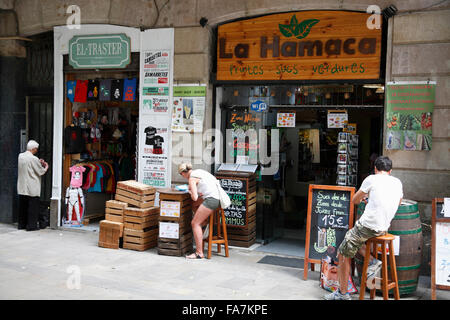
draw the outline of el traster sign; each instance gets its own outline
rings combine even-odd
[[[366,13],[339,11],[306,11],[270,15],[221,25],[218,29],[217,60],[217,80],[291,80],[354,79],[378,79],[380,70],[381,42],[381,29],[368,29],[366,23],[370,15]]]
[[[130,39],[126,34],[108,34],[106,35],[90,35],[74,36],[69,43],[69,64],[76,69],[95,69],[124,68],[130,63],[130,54],[131,50]]]

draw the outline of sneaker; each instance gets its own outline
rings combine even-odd
[[[379,276],[380,271],[381,269],[382,261],[378,260],[379,259],[374,258],[369,264],[367,271],[367,281],[372,280],[374,277]]]
[[[343,294],[339,291],[341,290],[337,290],[333,292],[324,296],[323,298],[326,300],[352,300],[352,299],[349,293]]]

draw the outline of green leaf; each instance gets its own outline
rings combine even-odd
[[[290,21],[291,30],[297,26],[298,26],[298,21],[295,15],[293,15]]]
[[[299,25],[299,32],[296,34],[295,35],[297,39],[301,39],[306,37],[309,33],[312,27],[320,21],[321,20],[315,19],[309,19],[302,21]]]
[[[279,29],[282,34],[286,37],[290,37],[294,35],[293,32],[290,27],[292,26],[288,25],[279,24]]]

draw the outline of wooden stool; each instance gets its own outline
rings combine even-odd
[[[390,234],[385,235],[371,238],[366,243],[366,249],[362,273],[361,275],[360,300],[364,300],[367,278],[367,270],[370,259],[371,249],[377,256],[377,245],[381,244],[382,269],[381,288],[384,300],[388,300],[388,293],[390,289],[394,289],[394,296],[395,300],[400,300],[399,292],[394,251],[393,240],[396,238]],[[386,248],[388,242],[389,248],[389,259],[391,278],[391,282],[389,282],[388,275],[387,257]],[[374,288],[370,290],[370,299],[374,299],[376,290],[375,286]]]
[[[210,215],[209,222],[209,234],[207,239],[203,239],[203,247],[206,241],[208,244],[208,251],[207,258],[210,259],[212,252],[212,245],[217,243],[217,252],[221,254],[221,245],[224,245],[225,249],[225,256],[229,258],[228,240],[226,226],[225,221],[225,217],[223,209],[219,207]],[[213,236],[214,230],[216,226],[217,234]]]

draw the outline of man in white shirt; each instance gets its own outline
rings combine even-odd
[[[362,183],[360,188],[355,194],[352,200],[353,204],[357,205],[368,196],[369,200],[366,206],[363,214],[352,229],[347,232],[338,250],[339,255],[338,276],[340,285],[340,289],[323,297],[328,300],[351,300],[348,290],[348,280],[350,273],[350,261],[356,254],[359,251],[362,256],[365,257],[365,242],[370,238],[383,235],[388,231],[390,224],[396,213],[403,197],[402,184],[400,180],[390,175],[392,170],[392,162],[388,157],[382,156],[376,159],[374,163],[375,167],[375,174],[368,176]],[[372,257],[369,263],[368,276],[368,280],[374,277],[376,273],[381,267],[381,261]]]
[[[38,159],[35,155],[38,151],[39,145],[36,141],[30,140],[27,145],[27,151],[19,154],[18,159],[18,173],[17,190],[20,200],[19,206],[18,229],[25,229],[29,231],[39,230],[37,224],[39,213],[39,202],[41,191],[41,176],[47,172],[48,168],[48,164],[42,159]]]

